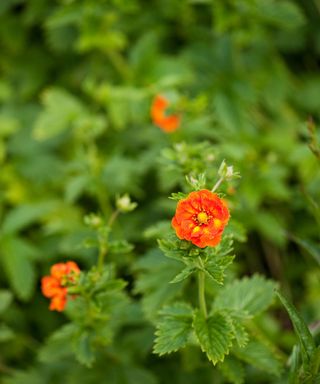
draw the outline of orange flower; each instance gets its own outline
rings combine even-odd
[[[44,296],[51,299],[51,302],[49,308],[51,310],[63,311],[65,307],[67,300],[68,287],[76,284],[80,273],[80,269],[76,263],[72,261],[69,261],[65,263],[58,263],[52,266],[50,271],[52,275],[48,276],[44,276],[41,281],[41,286],[42,292]]]
[[[208,190],[199,190],[201,191],[192,192],[184,199],[183,199],[178,202],[175,215],[172,220],[172,225],[175,230],[178,238],[190,241],[195,245],[201,248],[208,246],[216,246],[221,240],[221,238],[224,228],[228,222],[230,215],[225,201],[219,198],[218,195]]]
[[[164,97],[160,95],[157,95],[154,100],[151,107],[151,116],[154,124],[161,128],[164,132],[173,132],[179,127],[181,118],[177,115],[166,115],[166,110],[169,105],[169,101]]]

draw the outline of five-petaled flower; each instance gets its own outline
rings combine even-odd
[[[169,115],[166,114],[166,110],[170,103],[165,97],[161,95],[157,95],[154,100],[151,107],[151,116],[153,123],[159,127],[164,131],[168,133],[175,131],[179,127],[180,123],[180,116],[175,114]]]
[[[208,190],[204,189],[203,190],[192,192],[184,199],[182,199],[178,202],[175,215],[172,220],[172,225],[176,232],[177,236],[182,239],[190,241],[195,245],[201,248],[208,246],[216,246],[220,242],[223,231],[230,217],[227,205],[218,195]]]
[[[41,286],[42,292],[44,296],[51,299],[51,302],[49,308],[50,310],[63,311],[67,302],[68,287],[76,285],[77,283],[80,272],[78,265],[74,261],[69,261],[65,263],[58,263],[52,266],[50,272],[51,274],[48,276],[44,276],[41,281]]]

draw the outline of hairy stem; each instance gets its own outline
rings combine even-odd
[[[211,192],[215,192],[223,181],[225,180],[223,179],[225,178],[221,177],[214,186],[211,191]]]
[[[200,309],[202,312],[205,318],[207,317],[207,309],[205,295],[205,275],[203,271],[199,271],[198,274],[198,285],[199,303]]]

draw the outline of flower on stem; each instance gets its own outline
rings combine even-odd
[[[176,232],[177,236],[182,239],[190,241],[195,245],[201,248],[208,246],[215,246],[219,244],[224,228],[228,222],[230,216],[229,213],[228,208],[224,200],[220,199],[218,195],[208,190],[204,189],[203,190],[192,192],[184,199],[182,199],[178,202],[175,215],[172,220],[172,225]]]
[[[157,95],[154,100],[151,107],[151,116],[153,123],[164,131],[168,133],[175,131],[179,127],[181,119],[180,116],[174,114],[170,115],[166,115],[166,110],[170,103],[165,97],[161,95]]]
[[[50,276],[44,276],[41,281],[41,286],[42,292],[44,296],[51,299],[51,302],[49,308],[50,310],[63,311],[67,302],[68,288],[76,285],[78,281],[80,270],[77,264],[73,261],[69,261],[65,263],[58,263],[52,266],[50,272]]]

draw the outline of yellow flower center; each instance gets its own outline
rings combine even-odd
[[[200,224],[204,224],[207,223],[208,219],[208,217],[207,213],[202,211],[203,212],[198,213],[197,218],[197,219]]]

